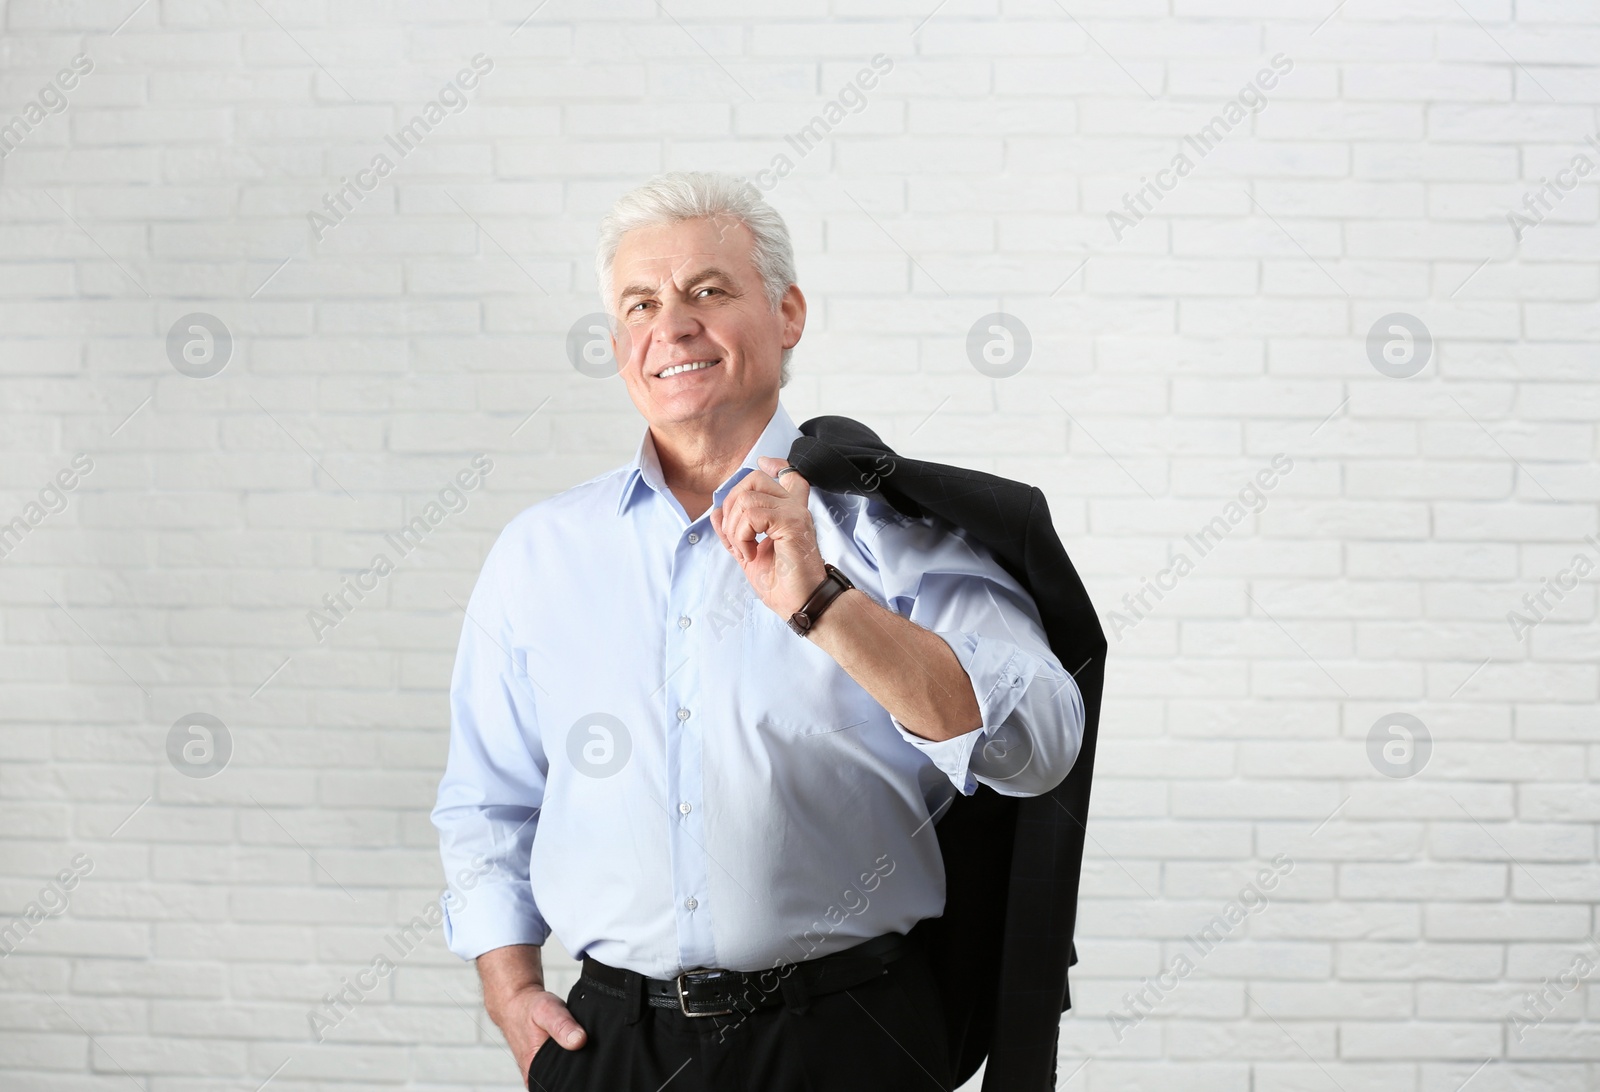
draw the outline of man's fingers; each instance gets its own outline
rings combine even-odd
[[[775,481],[772,474],[788,465],[784,460],[763,456],[757,461],[763,473],[748,474],[726,495],[721,505],[711,511],[712,526],[727,547],[742,564],[748,564],[759,549],[758,534],[771,534],[794,503],[799,501],[800,513],[795,518],[803,523],[810,484],[796,473],[794,482]]]
[[[737,553],[733,546],[731,536],[733,528],[732,519],[728,512],[725,499],[724,504],[712,508],[710,512],[710,522],[719,539],[726,548],[737,557]]]
[[[800,501],[803,506],[808,503],[810,488],[809,482],[799,472],[785,476],[782,481],[777,483],[780,487],[787,489],[789,495]]]
[[[731,508],[725,501],[724,510],[724,525],[730,538],[742,557],[746,555],[745,546],[747,542],[752,549],[755,544],[755,535],[757,530],[752,523],[747,493],[732,498]]]
[[[736,505],[731,506],[726,498],[724,504],[711,509],[710,519],[713,529],[718,535],[724,546],[742,563],[745,559],[738,544],[738,536],[746,532],[736,511]],[[747,535],[753,540],[753,532]]]
[[[747,493],[732,499],[731,511],[726,500],[724,504],[723,526],[729,538],[737,544],[742,555],[748,559],[760,547],[755,537],[759,533],[770,534],[777,523],[775,516],[779,514],[782,504],[780,500],[764,494]]]
[[[799,470],[795,469],[793,473],[779,477],[786,467],[793,466],[785,460],[763,456],[758,461],[768,478],[756,479],[762,491],[777,496],[787,496],[794,497],[804,503],[809,495],[809,482]]]
[[[739,537],[742,531],[738,497],[731,491],[721,505],[713,509],[713,525],[723,540],[726,547],[742,562],[743,556],[739,546]]]
[[[571,1015],[566,1005],[555,994],[545,993],[535,1005],[533,1015],[534,1023],[548,1034],[561,1047],[571,1050],[577,1049],[583,1045],[586,1037],[582,1028]]]
[[[798,470],[781,478],[776,477],[786,466],[792,466],[786,460],[763,456],[757,460],[762,473],[746,475],[734,489],[749,489],[778,498],[794,496],[804,497],[809,491],[809,483]]]

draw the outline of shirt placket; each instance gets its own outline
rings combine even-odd
[[[704,647],[702,611],[713,533],[703,521],[682,530],[675,549],[666,607],[664,708],[667,728],[668,815],[674,907],[680,960],[684,968],[712,966],[715,952],[712,935],[708,860],[705,844],[702,758],[704,733],[714,727],[706,721],[711,705],[703,701],[706,672],[698,652]]]

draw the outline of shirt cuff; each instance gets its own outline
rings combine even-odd
[[[931,741],[911,733],[891,714],[891,722],[904,739],[926,755],[963,795],[973,795],[978,783],[971,769],[972,756],[978,746],[988,743],[997,730],[1016,708],[1041,665],[1038,659],[1018,646],[998,639],[964,631],[933,631],[950,646],[968,677],[980,711],[981,727],[946,740]]]
[[[532,903],[531,889],[497,882],[481,885],[470,891],[448,890],[440,899],[443,912],[443,936],[447,948],[462,959],[470,961],[487,952],[500,947],[519,944],[544,945],[551,931]]]

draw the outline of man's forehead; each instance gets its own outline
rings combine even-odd
[[[625,255],[619,264],[641,269],[649,269],[679,279],[699,269],[715,264],[719,260],[716,252],[702,248],[688,249],[673,249],[633,255]]]
[[[748,230],[737,218],[719,216],[634,229],[623,235],[614,261],[613,280],[619,299],[662,291],[669,283],[681,291],[709,276],[740,282],[753,270]]]

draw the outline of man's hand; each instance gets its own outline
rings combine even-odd
[[[544,989],[539,946],[511,945],[483,953],[476,961],[483,987],[486,1011],[503,1033],[518,1065],[524,1084],[535,1053],[549,1040],[554,1040],[554,1047],[575,1050],[584,1045],[587,1037],[559,996]]]
[[[524,1085],[534,1056],[549,1040],[554,1042],[547,1049],[576,1049],[584,1043],[585,1035],[562,1000],[555,994],[540,988],[531,987],[515,994],[506,1002],[503,1019],[496,1019],[517,1061]]]
[[[780,482],[772,477],[787,464],[785,460],[764,456],[758,458],[758,469],[746,475],[725,497],[722,506],[712,509],[709,521],[726,548],[732,553],[755,592],[765,605],[785,619],[804,606],[826,574],[815,537],[815,528],[807,503],[810,485],[799,472],[784,475]],[[758,543],[756,536],[760,532],[766,537]]]
[[[949,739],[982,727],[982,714],[970,679],[950,645],[938,635],[879,604],[862,591],[843,592],[806,636],[829,655],[871,696],[912,733],[934,742]],[[711,523],[762,601],[784,619],[803,607],[826,575],[809,509],[809,483],[798,471],[774,480],[787,461],[764,456],[758,458],[758,470],[747,474],[726,496],[722,506],[711,511]],[[766,537],[758,543],[755,536],[762,531]]]

